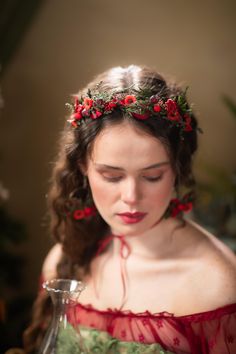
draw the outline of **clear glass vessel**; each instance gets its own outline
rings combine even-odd
[[[75,305],[76,305],[80,294],[85,288],[85,284],[79,281],[67,279],[54,279],[43,283],[43,286],[49,294],[52,300],[53,306],[53,314],[51,323],[39,349],[39,354],[86,354],[88,353],[86,349],[76,321]]]

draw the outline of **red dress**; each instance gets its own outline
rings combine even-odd
[[[94,309],[91,305],[86,305],[78,304],[76,311],[77,324],[85,328],[108,333],[111,337],[123,342],[135,342],[150,345],[157,342],[163,350],[158,350],[158,353],[166,353],[166,351],[173,353],[180,354],[236,354],[236,303],[209,311],[183,316],[179,316],[166,312],[152,314],[148,311],[136,314],[129,311],[111,310],[102,311]],[[149,351],[153,353],[157,353],[157,351]]]
[[[73,314],[70,321],[79,326],[82,335],[88,348],[90,353],[108,354],[119,353],[124,354],[128,353],[137,354],[142,353],[149,354],[236,354],[236,303],[227,305],[213,310],[181,316],[176,316],[172,313],[164,312],[154,314],[147,311],[140,313],[135,313],[128,311],[109,309],[105,311],[97,310],[90,305],[83,305],[79,302],[73,309]],[[121,260],[125,262],[124,249],[129,247],[122,237],[119,237],[121,244],[121,251],[120,249]],[[125,267],[121,269],[122,281],[125,295],[126,287],[126,274]],[[111,239],[115,236],[111,236],[103,242],[102,249]]]

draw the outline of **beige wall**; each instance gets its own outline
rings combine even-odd
[[[162,1],[158,0],[121,0],[117,1],[105,0],[47,0],[42,6],[16,54],[5,72],[2,83],[5,106],[1,119],[0,144],[2,170],[0,178],[11,191],[10,210],[27,224],[29,239],[24,249],[28,255],[28,267],[25,273],[30,287],[35,287],[42,260],[49,247],[49,237],[44,226],[45,201],[51,165],[55,151],[57,134],[62,126],[66,112],[64,104],[69,99],[69,95],[81,87],[97,73],[114,65],[126,65],[132,63],[149,65],[164,73],[174,76],[177,80],[190,85],[189,96],[195,107],[195,112],[199,115],[200,124],[205,133],[200,138],[201,144],[197,160],[204,160],[232,171],[236,166],[235,152],[236,148],[236,123],[221,100],[221,93],[230,94],[236,101],[236,48],[235,44],[236,14],[236,4],[234,0],[195,1],[179,0]]]

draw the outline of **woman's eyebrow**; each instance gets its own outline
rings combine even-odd
[[[105,168],[113,170],[118,170],[125,171],[125,169],[121,167],[117,166],[113,166],[105,164],[95,163],[94,164],[95,166],[99,168]],[[157,168],[167,165],[171,164],[170,163],[169,161],[164,161],[162,162],[156,163],[141,169],[142,170],[147,170],[155,168]]]
[[[155,168],[157,168],[167,165],[171,164],[170,163],[169,161],[162,161],[164,162],[157,163],[144,168],[141,170],[147,170]]]

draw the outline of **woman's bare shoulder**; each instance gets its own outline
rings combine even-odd
[[[206,258],[207,259],[213,257],[213,258],[221,260],[222,262],[231,263],[236,266],[236,256],[234,253],[225,243],[201,226],[193,221],[187,221],[187,232],[192,234],[191,235],[195,241],[195,244]]]
[[[189,222],[188,227],[194,239],[199,240],[196,244],[198,249],[199,261],[197,269],[197,275],[198,283],[204,292],[204,300],[212,309],[232,303],[236,303],[236,256],[234,253],[225,243],[197,224],[193,222]]]
[[[44,279],[48,280],[56,277],[57,275],[57,265],[62,255],[62,245],[58,243],[52,247],[45,258],[42,268],[42,274]]]

